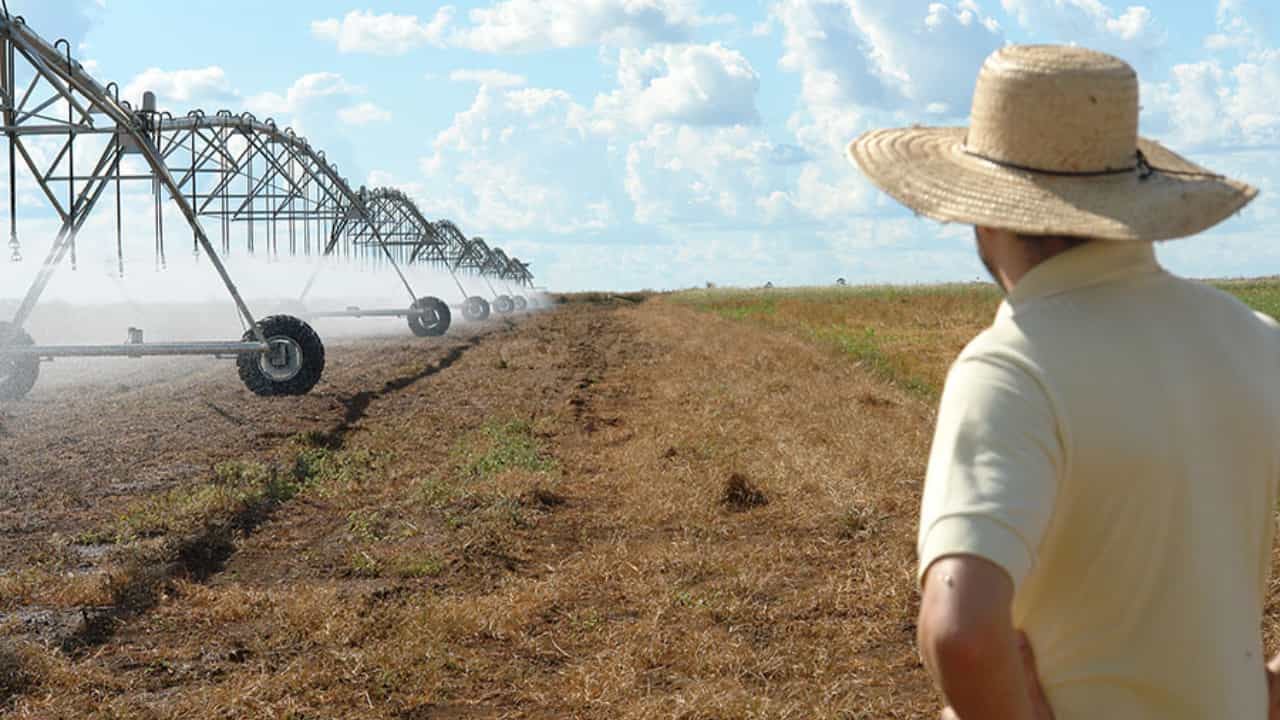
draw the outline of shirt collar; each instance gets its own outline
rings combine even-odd
[[[1032,301],[1074,290],[1160,270],[1155,254],[1153,242],[1092,241],[1057,255],[1037,265],[1023,276],[1008,295],[1005,304],[1015,308]]]

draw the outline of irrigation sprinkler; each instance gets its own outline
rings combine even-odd
[[[511,257],[504,275],[505,279],[511,282],[517,283],[521,290],[517,297],[521,300],[525,300],[527,294],[529,298],[526,303],[537,308],[539,305],[536,294],[532,289],[533,276],[531,272],[529,263],[523,262],[517,258]],[[522,310],[526,308],[517,307]]]
[[[344,255],[363,254],[391,267],[411,298],[408,307],[383,309],[348,306],[340,310],[302,311],[305,318],[371,318],[390,317],[405,318],[411,331],[419,337],[439,336],[446,333],[452,322],[450,307],[440,297],[416,295],[400,266],[408,263],[410,250],[421,242],[413,215],[417,212],[407,197],[395,190],[382,188],[371,191],[361,187],[351,208],[357,208],[359,212],[341,221],[339,231],[330,238],[321,256],[327,258],[333,255],[341,245],[345,245]],[[297,302],[300,307],[306,300],[322,269],[317,266]]]
[[[503,315],[514,312],[514,302],[508,295],[500,294],[491,281],[498,269],[493,260],[493,252],[482,238],[477,237],[469,241],[463,237],[459,242],[460,248],[455,267],[459,267],[469,271],[473,275],[482,279],[490,291],[492,299],[491,306],[494,312]]]
[[[506,292],[498,297],[495,303],[500,303],[506,310],[499,310],[504,314],[527,310],[527,301],[525,297],[511,289],[505,281],[509,279],[510,265],[510,260],[503,250],[499,248],[491,248],[483,271],[487,277],[493,277],[503,284]]]
[[[468,239],[455,224],[448,220],[439,220],[433,224],[436,233],[445,242],[439,248],[439,254],[433,255],[416,254],[417,259],[432,262],[447,269],[464,296],[463,312],[466,318],[473,321],[487,319],[494,310],[502,311],[485,298],[468,294],[458,277],[460,271],[483,277],[483,265],[489,250],[482,240],[478,244]]]
[[[197,110],[182,118],[165,117],[159,124],[164,154],[198,214],[217,219],[223,227],[224,251],[230,251],[228,227],[244,224],[247,250],[254,254],[258,240],[269,257],[289,256],[319,257],[318,262],[293,306],[306,319],[404,317],[413,333],[419,336],[443,336],[452,322],[448,306],[436,297],[418,295],[400,267],[407,259],[413,225],[405,207],[408,198],[393,190],[355,190],[328,160],[290,129],[281,130],[271,119],[260,121],[249,112],[237,116],[225,109],[210,117]],[[338,257],[376,267],[389,267],[408,296],[408,305],[394,308],[362,308],[348,305],[336,310],[305,311],[305,303],[326,265]]]
[[[26,25],[22,17],[0,13],[0,129],[8,146],[9,216],[9,245],[11,261],[20,261],[24,250],[19,231],[17,184],[19,163],[43,195],[60,225],[45,259],[10,321],[0,324],[0,401],[24,398],[38,379],[40,362],[60,357],[139,357],[161,355],[207,355],[236,358],[244,384],[259,395],[289,395],[306,393],[319,380],[324,368],[324,347],[310,327],[296,317],[278,316],[256,319],[237,290],[179,181],[166,165],[160,119],[150,94],[139,111],[120,101],[115,85],[101,86],[72,56],[66,39],[50,44]],[[109,188],[116,189],[117,247],[122,248],[120,186],[125,181],[145,180],[152,186],[158,228],[166,196],[190,226],[196,251],[203,251],[235,305],[247,329],[240,341],[147,344],[140,330],[131,329],[129,343],[119,345],[38,345],[24,328],[58,267],[70,256],[71,267],[76,268],[78,235]],[[143,173],[125,175],[121,167],[126,156],[139,158],[147,169]],[[59,144],[51,162],[45,163],[37,145]],[[90,158],[91,170],[76,160]]]
[[[501,263],[501,267],[498,271],[498,278],[508,292],[508,296],[512,298],[515,312],[525,312],[529,307],[529,300],[523,293],[523,287],[519,290],[514,289],[511,284],[518,277],[515,264],[516,260],[502,255],[500,259],[505,257],[507,262]]]

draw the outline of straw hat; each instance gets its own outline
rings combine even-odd
[[[847,152],[876,185],[913,210],[933,219],[1002,228],[1026,234],[1079,236],[1099,239],[1153,241],[1183,237],[1205,230],[1237,212],[1258,194],[1255,187],[1218,175],[1183,158],[1155,142],[1138,136],[1139,94],[1136,72],[1120,59],[1091,50],[1059,46],[1008,46],[989,56],[977,79],[969,129],[920,127],[871,131],[851,143]]]

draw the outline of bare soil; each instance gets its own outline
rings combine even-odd
[[[37,387],[30,400],[0,407],[0,711],[12,717],[211,718],[687,717],[903,718],[933,716],[938,711],[914,651],[913,523],[933,412],[928,404],[815,343],[662,302],[603,297],[507,322],[486,323],[428,342],[405,335],[330,342],[326,377],[310,396],[290,399],[257,399],[241,387],[230,363],[190,366],[143,360],[147,375]],[[168,536],[121,537],[122,518],[156,511],[181,488],[207,486],[221,462],[257,463],[289,474],[308,452],[337,464],[295,495]]]

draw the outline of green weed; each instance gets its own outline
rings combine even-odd
[[[396,576],[403,579],[409,579],[431,577],[437,577],[445,571],[445,564],[441,559],[435,556],[400,558],[395,562],[393,571]]]
[[[368,510],[363,511],[354,511],[348,514],[347,521],[347,529],[355,538],[370,542],[382,539],[387,531],[387,524],[379,512]]]
[[[533,434],[531,422],[519,420],[502,420],[487,423],[478,431],[463,438],[453,450],[452,458],[462,477],[468,479],[486,479],[507,471],[518,470],[533,472],[550,472],[556,469],[556,463],[543,455],[540,444]]]
[[[357,577],[372,578],[381,576],[383,572],[383,567],[382,563],[362,550],[358,550],[350,554],[348,565],[348,571],[350,575]]]

